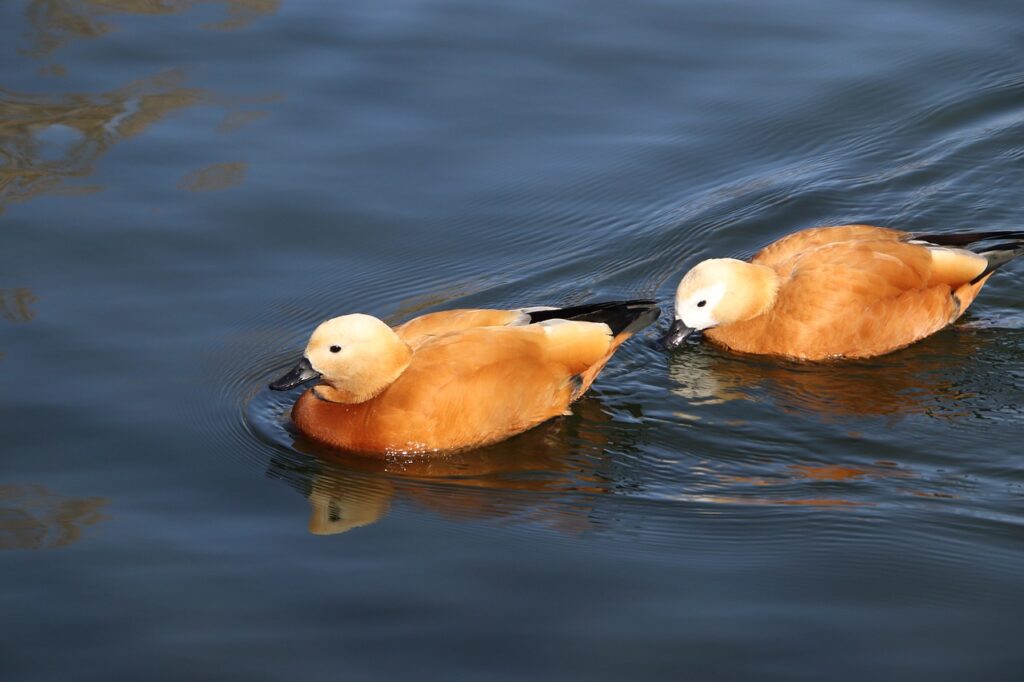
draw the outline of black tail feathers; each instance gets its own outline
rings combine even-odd
[[[1020,256],[1024,254],[1024,240],[1014,242],[1007,242],[994,245],[983,250],[976,251],[978,254],[986,258],[988,264],[983,272],[970,282],[973,284],[979,281],[1000,267]]]
[[[654,322],[660,314],[660,310],[654,300],[629,300],[627,301],[614,301],[595,303],[550,310],[541,310],[528,313],[532,323],[555,319],[597,322],[606,324],[611,328],[613,335],[617,336],[624,331],[636,331]]]
[[[939,246],[968,247],[972,245],[995,240],[1024,240],[1024,231],[991,231],[987,232],[932,233],[911,233],[908,239],[913,241],[924,242]],[[981,253],[980,249],[975,251]]]

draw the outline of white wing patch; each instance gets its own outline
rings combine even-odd
[[[568,329],[565,325],[575,326],[578,330],[584,325],[600,326],[605,333],[610,336],[612,335],[612,330],[607,324],[598,322],[558,319],[551,319],[534,324],[543,329],[549,336],[558,334],[562,331]]]
[[[529,325],[531,321],[530,313],[535,312],[552,310],[556,310],[558,308],[551,306],[537,306],[533,307],[523,308],[516,310],[521,314],[509,322],[506,326],[522,326]]]

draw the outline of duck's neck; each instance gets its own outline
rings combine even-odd
[[[774,306],[780,285],[780,278],[774,269],[763,265],[750,263],[747,270],[749,286],[747,290],[747,310],[744,319],[750,319],[762,315]]]
[[[765,313],[774,305],[780,284],[778,276],[772,268],[737,260],[730,260],[728,295],[714,308],[719,325],[728,325],[748,321]]]

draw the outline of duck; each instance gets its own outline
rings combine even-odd
[[[869,225],[855,224],[802,229],[759,250],[749,261],[718,257],[698,263],[682,277],[676,291],[674,320],[661,341],[668,350],[678,349],[694,331],[730,351],[810,361],[875,357],[900,349],[939,331],[962,316],[997,269],[1024,253],[1024,231],[917,233]]]
[[[470,449],[499,442],[568,412],[571,404],[584,394],[622,343],[658,318],[661,309],[651,299],[601,302],[561,308],[537,307],[514,309],[458,309],[425,314],[393,328],[374,316],[358,313],[332,318],[315,327],[299,364],[268,386],[281,392],[315,381],[296,401],[290,415],[299,433],[319,444],[370,457],[383,458],[398,455],[428,455]]]

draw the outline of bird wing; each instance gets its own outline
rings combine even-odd
[[[820,247],[844,242],[859,241],[899,240],[907,237],[908,233],[892,229],[865,225],[856,224],[849,225],[809,228],[790,234],[767,246],[754,255],[751,262],[757,263],[778,269],[787,261],[806,252]]]
[[[471,309],[457,309],[431,313],[417,317],[395,328],[396,334],[411,347],[415,349],[429,339],[455,332],[480,327],[488,327],[529,324],[530,318],[521,310]]]
[[[473,446],[500,440],[564,412],[578,395],[575,377],[606,358],[612,343],[610,328],[598,322],[554,321],[526,326],[477,327],[454,332],[423,343],[414,354],[412,363],[398,380],[373,402],[373,417],[367,422],[384,437],[400,440],[428,442],[443,449]]]
[[[955,314],[957,307],[948,284],[933,281],[933,261],[930,249],[893,240],[855,240],[818,247],[793,259],[791,275],[781,287],[772,314],[774,321],[798,356],[813,357],[843,356],[850,357],[874,355],[907,345],[945,326]]]

